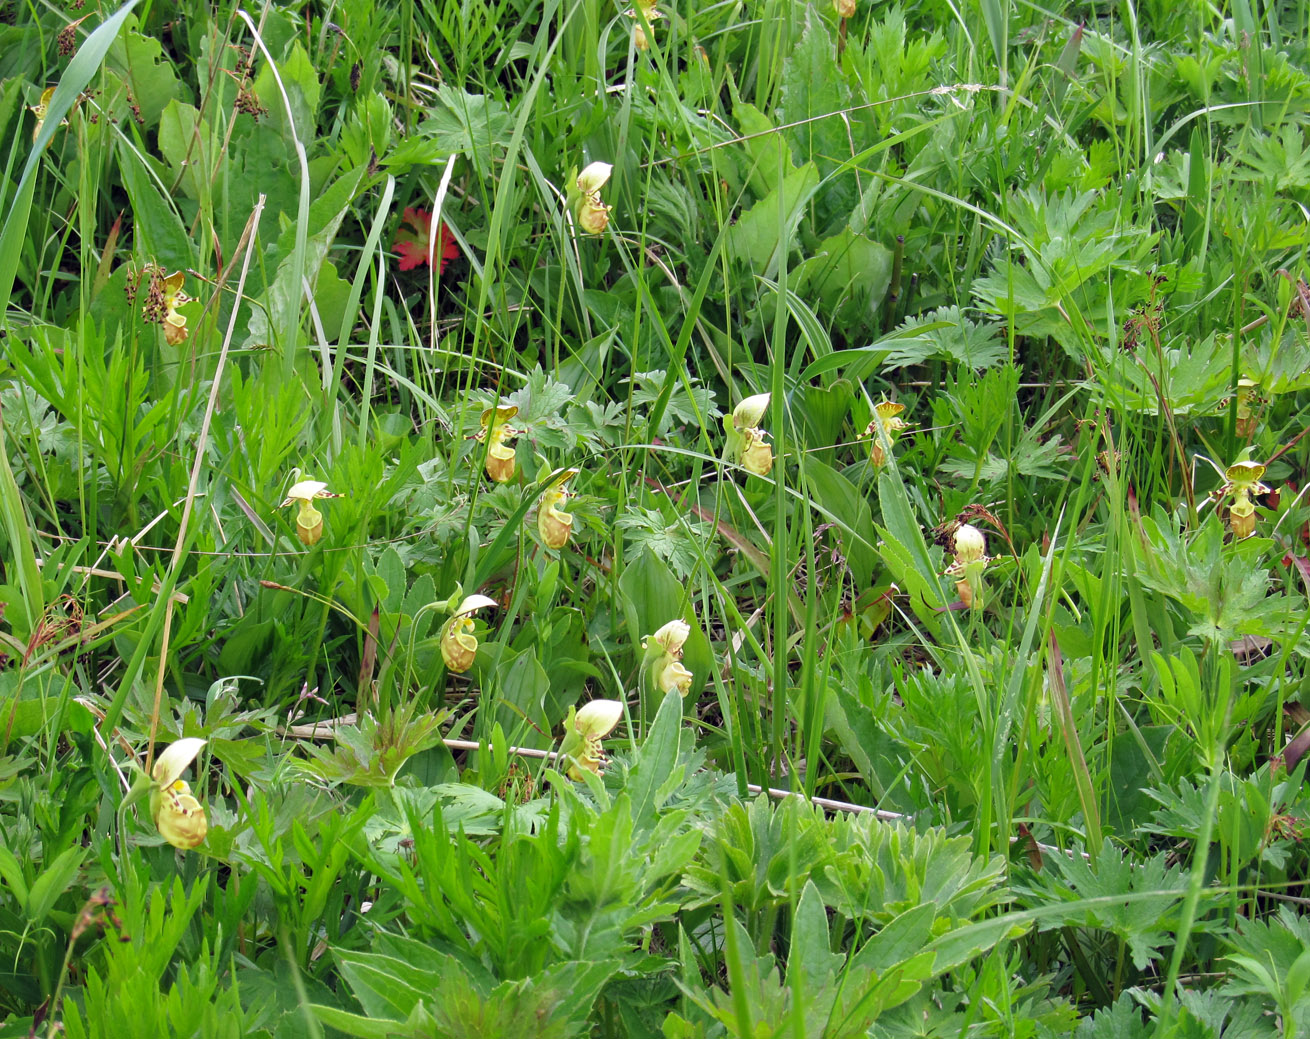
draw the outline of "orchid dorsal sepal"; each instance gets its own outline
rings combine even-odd
[[[497,600],[485,595],[474,593],[463,598],[453,615],[457,617],[463,616],[484,608],[498,606]]]
[[[956,578],[956,589],[962,604],[975,610],[981,610],[984,604],[984,589],[983,574],[991,559],[986,554],[986,537],[980,529],[968,523],[957,523],[950,534],[948,545],[954,556],[952,563],[945,570],[946,575]]]
[[[1266,470],[1266,465],[1250,461],[1239,461],[1227,467],[1224,474],[1229,485],[1236,491],[1245,490],[1249,493],[1268,493],[1268,488],[1260,481]]]
[[[601,190],[609,180],[613,168],[612,164],[599,161],[594,161],[586,166],[577,177],[576,184],[578,191],[585,195],[593,195]]]
[[[175,741],[164,750],[155,761],[151,771],[151,779],[165,788],[175,782],[192,763],[206,744],[206,739],[194,737],[186,737]]]
[[[986,561],[986,538],[982,531],[970,524],[961,524],[955,532],[953,545],[956,562],[963,566],[980,561]]]
[[[483,410],[480,417],[480,424],[483,432],[492,431],[506,424],[518,414],[519,408],[515,405],[493,405]]]
[[[739,430],[758,427],[769,405],[771,398],[771,393],[766,392],[749,396],[740,401],[733,410],[732,415],[735,427]]]
[[[644,645],[648,648],[652,643],[664,651],[675,654],[680,655],[690,632],[690,625],[682,619],[674,619],[662,625]]]
[[[280,506],[284,507],[298,503],[308,503],[318,499],[338,498],[342,496],[328,490],[327,482],[312,480],[300,480],[294,484],[287,490],[286,495]]]
[[[576,467],[558,469],[547,479],[542,488],[543,492],[558,488],[562,486],[580,474],[581,469]]]
[[[591,700],[576,712],[575,727],[584,738],[590,737],[603,738],[609,735],[622,719],[624,714],[624,705],[621,701],[606,699]]]

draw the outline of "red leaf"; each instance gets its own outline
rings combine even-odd
[[[401,225],[393,241],[393,248],[401,258],[399,269],[403,271],[412,270],[427,264],[431,247],[431,214],[427,209],[407,207],[403,212]],[[460,258],[458,247],[448,227],[443,223],[440,227],[437,255],[439,259],[439,271],[443,273],[449,260]]]

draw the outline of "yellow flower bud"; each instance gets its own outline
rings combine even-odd
[[[833,0],[833,5],[836,12],[840,18],[847,19],[853,16],[856,11],[856,4],[855,0]]]
[[[1254,434],[1258,426],[1258,417],[1255,406],[1255,392],[1259,386],[1258,382],[1248,377],[1239,378],[1236,399],[1236,433],[1243,438],[1249,438]]]

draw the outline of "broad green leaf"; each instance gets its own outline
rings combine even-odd
[[[131,91],[131,97],[136,106],[133,117],[139,112],[142,127],[148,130],[156,125],[166,105],[187,93],[170,62],[164,59],[163,45],[156,37],[140,33],[133,17],[126,29],[114,42],[109,51],[107,65],[124,78]]]
[[[134,229],[138,246],[145,257],[162,266],[169,272],[185,269],[195,264],[195,251],[191,239],[172,203],[163,198],[159,186],[150,176],[139,154],[121,141],[118,150],[119,168],[132,208],[135,222]],[[180,107],[174,101],[160,130],[161,143],[164,137],[164,126],[174,122]],[[194,168],[186,166],[183,178],[194,177]]]
[[[876,971],[880,974],[920,953],[932,939],[937,911],[936,903],[928,901],[902,912],[869,939],[851,959],[851,965]]]
[[[890,284],[893,258],[889,249],[865,236],[844,228],[836,234],[822,241],[806,259],[796,266],[793,273],[797,293],[813,300],[824,313],[840,318],[843,324],[859,326],[870,323],[881,305]]]
[[[158,138],[159,150],[171,167],[181,192],[194,200],[207,196],[208,190],[199,179],[210,166],[208,151],[211,138],[211,127],[201,117],[196,106],[174,99],[162,109],[159,123]],[[148,200],[155,205],[147,190],[141,190],[139,199],[133,199],[139,221],[142,211],[140,207]],[[138,182],[147,188],[149,184],[137,172]],[[157,222],[157,218],[151,217],[147,225]],[[129,150],[123,145],[120,152]]]
[[[40,925],[48,915],[56,902],[72,884],[87,853],[87,848],[73,847],[65,850],[51,863],[45,866],[30,888],[25,907],[28,921],[34,925]]]
[[[813,496],[838,524],[842,549],[856,587],[863,588],[869,584],[877,557],[877,534],[874,528],[869,503],[844,476],[812,457],[805,462],[805,477]]]
[[[819,185],[819,171],[812,162],[786,175],[780,186],[749,209],[727,232],[727,245],[730,253],[742,261],[757,275],[770,279],[777,275],[783,255],[791,249],[798,225],[806,207]]]
[[[785,175],[796,168],[787,144],[772,122],[755,106],[748,102],[736,100],[732,111],[743,138],[743,144],[751,156],[748,182],[757,197],[764,197],[780,186]]]
[[[831,951],[826,908],[813,881],[807,881],[803,889],[793,917],[791,940],[788,954],[786,982],[796,993],[806,986],[816,987],[839,972],[845,962],[845,956]]]
[[[657,802],[656,793],[674,770],[678,761],[682,731],[683,705],[681,695],[675,690],[666,694],[643,744],[636,754],[629,773],[626,791],[631,799],[634,827],[639,830],[652,826],[660,806]]]

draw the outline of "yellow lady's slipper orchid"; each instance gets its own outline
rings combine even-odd
[[[905,409],[905,405],[888,401],[883,401],[875,406],[873,418],[862,435],[872,439],[871,456],[874,465],[879,468],[886,462],[886,456],[882,441],[882,434],[886,435],[887,439],[894,444],[901,432],[910,425],[899,417]]]
[[[1263,402],[1257,392],[1260,384],[1255,380],[1245,376],[1239,379],[1236,397],[1236,431],[1239,437],[1248,438],[1254,434],[1258,426],[1258,408]]]
[[[187,318],[176,309],[191,300],[182,289],[184,282],[184,273],[179,271],[164,278],[163,285],[165,313],[163,319],[165,339],[168,344],[176,346],[188,339]]]
[[[1249,461],[1241,461],[1229,466],[1225,471],[1226,483],[1214,493],[1218,496],[1230,495],[1234,498],[1229,510],[1230,526],[1234,540],[1240,540],[1255,534],[1255,505],[1251,497],[1256,494],[1267,494],[1271,489],[1260,480],[1267,466]]]
[[[571,495],[566,486],[567,482],[577,475],[581,470],[574,468],[565,471],[544,493],[539,504],[537,517],[538,533],[547,547],[556,550],[562,549],[569,540],[574,517],[570,514],[563,511],[561,507]]]
[[[464,598],[459,607],[443,627],[440,639],[442,658],[448,670],[457,673],[466,672],[473,664],[479,643],[473,632],[474,625],[472,615],[478,609],[497,605],[495,600],[485,595],[475,594]]]
[[[173,743],[157,759],[152,769],[151,777],[153,781],[150,797],[151,815],[162,837],[177,849],[188,850],[195,848],[204,840],[208,830],[207,820],[203,807],[191,793],[189,786],[180,776],[207,742],[203,738],[184,738]]]
[[[990,560],[986,553],[986,539],[982,531],[969,524],[961,524],[956,528],[951,544],[955,560],[946,568],[945,575],[957,577],[956,588],[960,601],[968,608],[979,610],[984,606],[982,575]]]
[[[55,87],[49,87],[43,91],[36,105],[28,107],[36,117],[36,124],[33,131],[33,142],[38,137],[43,126],[48,110],[49,103],[55,91]]]
[[[587,234],[601,234],[607,226],[611,207],[602,202],[599,193],[608,180],[612,170],[612,164],[601,162],[593,162],[583,169],[576,181],[575,205],[574,216],[579,227]]]
[[[637,7],[628,9],[624,14],[635,21],[632,32],[632,38],[635,49],[646,51],[649,47],[649,41],[640,20],[638,10],[653,30],[654,22],[664,17],[658,10],[654,1],[644,2],[639,1]]]
[[[321,512],[314,507],[313,503],[316,499],[341,497],[327,490],[327,484],[320,481],[302,480],[291,487],[280,507],[296,504],[300,507],[296,519],[296,532],[300,541],[309,548],[315,545],[321,538],[323,526],[323,517]]]
[[[167,275],[163,268],[154,263],[145,265],[140,274],[129,280],[129,299],[133,298],[142,282],[146,287],[141,317],[148,323],[163,324],[166,342],[175,346],[185,342],[188,336],[187,317],[177,309],[192,300],[183,290],[185,275],[180,271]]]
[[[729,415],[725,416],[724,423],[727,440],[725,452],[727,458],[741,465],[749,472],[762,476],[768,474],[773,464],[772,448],[767,439],[767,434],[758,427],[768,407],[772,395],[765,393],[744,398]]]
[[[481,413],[481,430],[476,439],[488,442],[485,466],[488,476],[497,483],[505,483],[512,479],[516,466],[516,452],[509,442],[520,432],[507,424],[518,412],[518,406],[489,407]]]
[[[568,763],[568,776],[576,781],[582,780],[582,771],[589,771],[600,776],[605,760],[601,740],[611,732],[623,717],[624,705],[621,701],[598,699],[589,702],[579,710],[570,709],[565,725],[565,735],[561,744],[560,757]]]
[[[683,648],[690,633],[690,626],[682,619],[676,619],[665,624],[641,644],[645,652],[644,676],[651,689],[662,695],[675,689],[685,697],[691,688],[692,674],[681,662]]]

